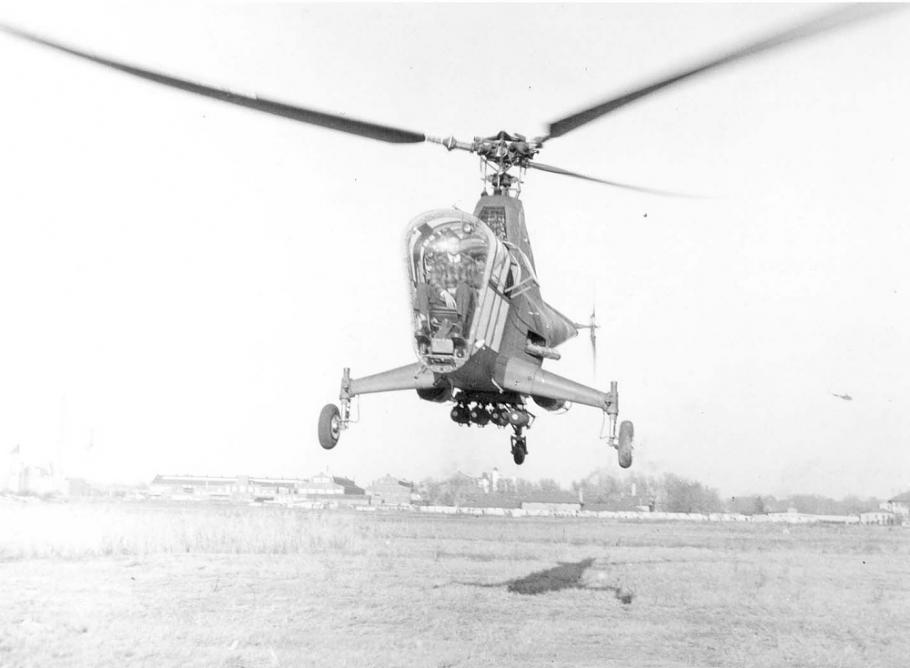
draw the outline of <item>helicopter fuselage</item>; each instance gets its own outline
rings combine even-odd
[[[349,368],[344,370],[339,397],[340,408],[329,403],[320,414],[319,433],[321,446],[333,449],[341,433],[352,422],[351,400],[363,394],[414,389],[422,400],[454,403],[449,416],[460,425],[512,427],[512,454],[516,464],[521,464],[527,454],[525,431],[535,418],[527,409],[527,399],[552,412],[575,402],[601,409],[609,420],[609,431],[604,437],[618,450],[621,467],[631,466],[632,424],[626,420],[617,433],[618,387],[614,380],[606,393],[541,368],[544,359],[560,359],[556,347],[578,334],[578,325],[542,300],[521,202],[501,188],[495,195],[482,195],[472,214],[458,209],[435,209],[416,216],[406,228],[405,242],[414,347],[418,362],[356,379],[351,377]]]
[[[432,210],[415,217],[407,227],[406,240],[415,350],[426,378],[433,377],[432,387],[417,389],[423,398],[439,401],[451,398],[453,391],[461,391],[463,401],[521,403],[523,394],[533,396],[540,405],[553,409],[570,400],[604,408],[606,394],[550,374],[540,368],[544,359],[559,359],[558,346],[579,333],[574,322],[542,300],[521,201],[509,194],[482,195],[472,214],[455,209]]]

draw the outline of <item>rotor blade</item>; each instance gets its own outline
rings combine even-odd
[[[170,76],[85,52],[13,27],[0,23],[0,30],[16,37],[150,81],[232,104],[305,123],[319,126],[346,133],[392,143],[419,143],[425,141],[426,136],[422,133],[354,119],[254,96],[248,96]]]
[[[828,12],[714,58],[604,101],[598,104],[552,122],[549,126],[547,139],[561,136],[600,117],[669,86],[716,68],[775,48],[894,10],[893,5],[851,5]]]
[[[632,185],[620,182],[602,179],[585,175],[542,163],[538,162],[528,162],[527,167],[529,168],[572,177],[603,184],[619,188],[655,195],[673,197],[692,198],[697,196]]]

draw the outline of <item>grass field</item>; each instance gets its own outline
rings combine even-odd
[[[354,513],[202,504],[0,504],[0,666],[556,666],[902,666],[910,664],[910,531],[898,528],[746,525],[742,524],[643,524],[571,519],[424,516],[413,513]]]

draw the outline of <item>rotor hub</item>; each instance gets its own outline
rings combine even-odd
[[[482,158],[498,167],[502,172],[514,166],[526,167],[528,162],[539,152],[540,145],[534,142],[530,142],[521,134],[511,134],[505,131],[501,131],[494,136],[485,138],[474,138],[475,152]]]
[[[534,141],[528,141],[526,136],[500,131],[496,135],[484,138],[474,137],[474,152],[481,158],[481,162],[484,173],[484,182],[490,182],[495,192],[507,192],[513,188],[520,188],[523,173],[529,163],[539,151],[541,145]],[[508,172],[516,166],[522,173],[516,176]]]
[[[474,153],[480,157],[484,183],[490,183],[496,192],[506,191],[520,186],[522,176],[510,174],[509,170],[513,168],[525,170],[539,151],[543,144],[541,139],[529,140],[523,135],[502,130],[492,136],[484,137],[475,137],[472,142],[461,141],[451,136],[444,138],[427,136],[427,141],[441,145],[450,151],[458,149]]]

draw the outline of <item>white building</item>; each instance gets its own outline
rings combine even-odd
[[[898,517],[892,512],[885,510],[863,512],[859,514],[861,524],[874,525],[881,525],[885,526],[899,523]]]
[[[904,521],[910,520],[910,492],[906,492],[890,499],[879,506],[883,510],[893,513],[898,516]]]

